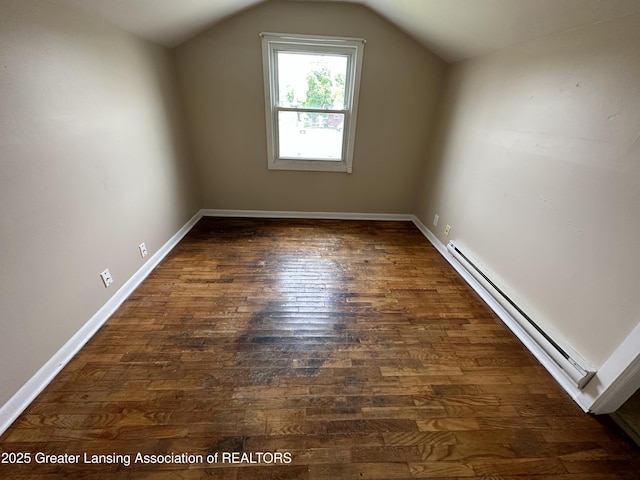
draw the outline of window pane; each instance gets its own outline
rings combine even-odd
[[[301,112],[278,112],[279,128],[279,158],[285,158],[307,160],[313,159],[342,161],[344,114],[332,114]]]
[[[277,105],[283,107],[305,107],[321,109],[345,109],[345,82],[347,70],[347,56],[297,53],[277,52],[278,68],[278,92]]]

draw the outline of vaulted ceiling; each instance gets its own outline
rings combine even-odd
[[[528,40],[635,13],[640,13],[640,0],[351,0],[369,7],[405,31],[447,62],[451,62],[482,55]],[[176,46],[218,22],[242,10],[267,0],[57,0],[96,14],[126,31],[168,47]],[[343,0],[319,0],[324,1],[347,1]]]

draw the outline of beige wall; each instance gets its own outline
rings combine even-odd
[[[220,24],[180,46],[175,51],[181,88],[185,101],[188,126],[199,178],[204,208],[349,212],[411,213],[419,172],[424,156],[431,121],[444,67],[441,61],[400,31],[365,7],[350,4],[274,1],[257,6]],[[260,31],[364,37],[367,41],[365,49],[353,173],[299,172],[268,171],[267,164],[263,80]]]
[[[198,202],[193,194],[185,146],[179,130],[179,114],[171,56],[166,50],[142,41],[71,10],[62,9],[51,2],[24,0],[1,0],[0,5],[0,304],[0,405],[10,398],[118,289],[143,263],[136,246],[145,240],[152,256],[197,210]],[[108,266],[116,282],[105,290],[98,274]]]
[[[598,368],[640,320],[640,242],[640,28],[640,16],[635,15],[530,42],[489,56],[453,65],[448,72],[447,87],[438,118],[431,159],[426,169],[416,207],[417,216],[432,229],[433,214],[441,215],[437,234],[444,243],[443,229],[447,223],[453,227],[450,238],[458,240],[498,277],[532,316],[564,339]]]

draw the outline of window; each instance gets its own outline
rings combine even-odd
[[[355,137],[359,85],[364,43],[363,39],[263,33],[262,37],[267,135],[268,169],[351,172]]]

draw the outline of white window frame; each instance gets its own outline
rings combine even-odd
[[[352,171],[360,81],[365,40],[360,38],[336,37],[273,33],[260,33],[262,40],[262,46],[268,155],[268,170],[297,170],[343,172],[351,173]],[[345,104],[343,109],[316,109],[305,107],[295,108],[283,107],[276,104],[278,93],[277,52],[298,53],[312,53],[347,56],[347,73],[345,81]],[[341,160],[279,158],[279,149],[278,114],[283,111],[344,114],[343,140]]]

